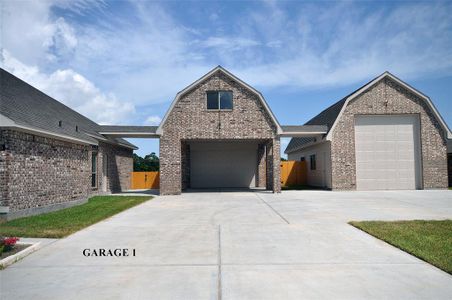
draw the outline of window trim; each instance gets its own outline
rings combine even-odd
[[[233,91],[231,90],[210,90],[206,91],[206,107],[207,111],[215,111],[213,112],[222,111],[232,111],[234,107],[233,100]],[[220,102],[221,97],[221,93],[227,93],[225,92],[231,93],[231,104],[232,108],[221,108],[221,100]],[[208,93],[216,93],[217,95],[217,107],[219,108],[208,108],[207,101],[208,97]]]

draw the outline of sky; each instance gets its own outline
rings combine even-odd
[[[322,110],[385,71],[389,71],[430,97],[450,127],[452,123],[452,1],[400,1],[394,2],[344,1],[124,1],[64,0],[19,1],[1,0],[0,66],[13,74],[100,124],[131,125],[158,125],[176,94],[219,64],[260,91],[282,125],[303,124]],[[128,139],[141,148],[136,153],[143,155],[158,151],[158,139]],[[289,140],[282,139],[282,152]]]

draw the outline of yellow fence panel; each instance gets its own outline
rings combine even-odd
[[[155,171],[153,172],[132,172],[131,175],[131,189],[158,189],[159,187],[159,172]]]
[[[280,167],[281,165],[281,186],[290,186],[307,185],[307,170],[306,161],[282,161]]]

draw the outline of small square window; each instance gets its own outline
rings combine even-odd
[[[219,106],[218,96],[218,92],[207,92],[207,109],[217,109],[219,108],[218,104]]]
[[[233,108],[233,99],[232,92],[230,91],[208,91],[207,94],[207,109],[216,110],[220,109],[221,110],[229,110]]]

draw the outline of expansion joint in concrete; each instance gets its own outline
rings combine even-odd
[[[221,225],[219,225],[218,228],[218,275],[217,290],[218,300],[221,300],[222,298],[222,282],[221,263]]]
[[[255,193],[256,196],[276,214],[286,223],[289,224],[291,223],[275,209],[260,196],[259,194]]]

